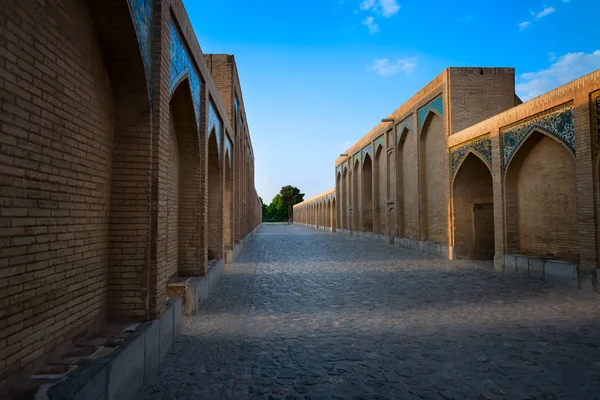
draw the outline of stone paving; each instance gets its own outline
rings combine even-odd
[[[507,276],[493,272],[490,265],[445,260],[361,239],[317,231],[297,226],[262,225],[236,264],[229,266],[213,296],[197,316],[184,321],[183,334],[161,366],[157,376],[140,393],[139,399],[524,399],[600,399],[600,296],[542,282]]]

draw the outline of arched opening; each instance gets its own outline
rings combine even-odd
[[[166,210],[167,218],[166,259],[168,279],[183,276],[200,275],[203,264],[200,259],[201,252],[199,239],[202,233],[202,227],[200,223],[201,197],[201,186],[202,176],[200,158],[200,149],[198,139],[198,131],[191,92],[188,81],[186,80],[179,84],[172,96],[170,104],[170,134],[169,149],[170,157],[166,160],[168,173],[167,186],[167,205]]]
[[[372,189],[373,184],[372,163],[370,155],[366,154],[363,161],[362,176],[362,191],[361,189],[362,207],[363,231],[366,232],[373,232],[373,212]]]
[[[231,156],[229,148],[225,151],[224,186],[224,199],[223,203],[224,207],[224,227],[223,231],[224,245],[225,250],[233,250],[234,241],[233,232],[233,173]]]
[[[374,217],[373,215],[374,223],[374,233],[385,234],[387,231],[387,220],[386,222],[387,214],[387,199],[385,159],[385,155],[383,151],[383,146],[378,146],[375,152],[375,166],[374,170],[375,176],[374,182],[375,186]]]
[[[338,198],[342,196],[342,183],[341,172],[338,172],[336,178],[336,194]],[[336,212],[336,220],[339,225],[342,218],[341,217],[341,213],[339,207],[335,210]],[[341,228],[338,224],[336,227]]]
[[[81,118],[80,125],[89,128],[88,134],[80,131],[74,137],[88,137],[95,142],[86,159],[95,165],[86,171],[101,171],[102,183],[93,177],[83,177],[84,172],[78,171],[81,181],[91,182],[104,193],[101,197],[80,187],[77,191],[78,195],[85,196],[87,204],[100,215],[108,215],[108,228],[105,221],[97,221],[95,225],[108,232],[108,253],[108,271],[100,265],[89,267],[81,264],[81,269],[107,273],[107,286],[101,285],[101,293],[107,293],[108,301],[98,291],[99,311],[106,306],[110,318],[152,319],[160,315],[166,302],[163,290],[158,288],[157,265],[165,260],[157,258],[156,249],[150,245],[152,203],[158,196],[156,171],[152,169],[152,159],[157,157],[157,149],[152,147],[151,110],[146,70],[128,2],[123,0],[106,2],[86,1],[71,2],[74,8],[67,7],[60,12],[65,17],[64,24],[57,20],[53,25],[67,34],[66,43],[87,45],[62,46],[67,50],[65,62],[75,69],[79,78],[90,91],[77,110]],[[102,55],[99,59],[95,38],[83,36],[95,27]],[[98,237],[95,233],[85,230],[80,232],[88,237],[81,242],[89,247],[90,238]],[[98,317],[96,312],[89,312],[75,323]],[[92,199],[103,200],[100,207],[88,203]],[[106,260],[104,251],[96,251],[98,259]],[[105,92],[106,76],[110,77],[110,90]],[[103,143],[105,132],[110,132],[113,136]],[[71,247],[74,255],[80,252],[79,248]],[[102,115],[111,108],[113,115]],[[90,13],[82,12],[85,3]],[[72,36],[77,36],[80,40],[73,42]],[[70,225],[78,225],[77,217]],[[71,81],[73,77],[68,75],[65,81]],[[83,59],[86,65],[77,66]],[[49,1],[48,7],[57,7]],[[51,26],[46,23],[35,26]],[[109,173],[103,170],[109,165]],[[94,20],[85,20],[88,15]],[[102,98],[108,94],[110,100]],[[67,16],[70,11],[75,13],[71,16]],[[80,240],[76,233],[75,242]],[[72,28],[72,32],[63,31]]]
[[[494,244],[493,185],[491,172],[488,167],[478,156],[471,152],[466,156],[456,174],[453,184],[454,245],[456,257],[462,259],[493,260],[495,251]]]
[[[397,193],[398,205],[397,216],[398,232],[399,236],[414,239],[419,239],[419,216],[418,212],[419,205],[417,168],[415,168],[418,160],[417,153],[417,142],[413,133],[406,128],[402,132],[398,145],[396,166],[397,168],[396,180],[397,178]]]
[[[349,206],[348,197],[348,171],[345,167],[342,174],[342,186],[340,204],[341,202],[341,229],[348,229],[348,210]]]
[[[213,128],[209,135],[208,146],[208,185],[207,187],[208,197],[208,257],[209,261],[217,260],[223,258],[223,195],[221,169],[220,170],[219,146],[216,132]],[[245,230],[247,230],[248,217],[246,213]]]
[[[353,191],[352,195],[353,213],[353,229],[358,231],[361,230],[360,224],[361,216],[359,198],[359,182],[360,164],[357,159],[354,164],[353,171],[353,185],[352,187]]]
[[[336,232],[337,230],[338,225],[337,224],[337,215],[336,211],[337,211],[336,203],[336,199],[334,198],[332,201],[331,223],[332,231],[332,232]]]
[[[421,133],[420,175],[421,187],[421,215],[422,221],[421,225],[423,229],[421,235],[424,240],[440,243],[447,243],[447,222],[448,204],[447,197],[448,175],[448,159],[443,120],[437,114],[430,112],[427,117]]]
[[[316,217],[317,224],[317,228],[318,230],[321,226],[322,221],[321,218],[321,204],[319,203],[316,204],[317,210],[317,219]]]
[[[577,214],[576,184],[577,180],[575,160],[570,151],[555,139],[535,130],[519,148],[508,165],[505,180],[507,222],[506,226],[507,248],[509,253],[522,255],[579,262],[579,248]]]
[[[326,225],[331,231],[331,200],[327,200],[327,204],[326,208],[327,212],[326,213]]]

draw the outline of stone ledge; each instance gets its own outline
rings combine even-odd
[[[181,296],[182,300],[183,315],[188,316],[192,316],[196,314],[201,304],[205,302],[220,280],[223,274],[225,265],[224,260],[213,261],[209,267],[207,275],[200,277],[190,277],[180,281],[167,283],[167,295],[174,294]]]
[[[600,270],[584,270],[577,264],[561,261],[530,257],[519,255],[503,254],[503,271],[507,274],[520,276],[535,279],[556,282],[574,287],[574,288],[587,289],[598,292],[598,282],[600,279]]]
[[[420,252],[448,259],[452,259],[453,248],[449,246],[442,244],[433,242],[423,241],[406,238],[396,237],[394,239],[394,245],[398,247]]]
[[[177,297],[169,299],[164,315],[159,319],[140,324],[131,329],[126,339],[116,348],[103,357],[85,360],[56,383],[43,384],[34,399],[57,400],[124,400],[134,398],[139,390],[155,375],[160,362],[168,353],[173,343],[181,334],[181,298]]]

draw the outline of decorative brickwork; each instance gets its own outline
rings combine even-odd
[[[592,131],[592,135],[594,139],[594,154],[597,158],[600,153],[600,91],[597,91],[591,94],[591,105]]]
[[[500,129],[502,150],[503,171],[505,172],[507,167],[516,151],[526,138],[536,129],[540,130],[553,136],[568,147],[574,155],[576,154],[575,141],[575,132],[573,106],[571,102],[548,110],[527,118],[523,120]]]
[[[425,121],[430,110],[434,110],[436,112],[441,116],[445,115],[444,114],[443,109],[443,98],[441,95],[436,98],[423,107],[418,110],[418,116],[419,130],[421,130]]]
[[[402,121],[396,125],[395,130],[396,143],[399,143],[401,139],[402,134],[405,130],[406,129],[412,133],[414,133],[413,122],[413,116],[411,115],[407,117]]]
[[[471,151],[478,153],[485,161],[491,169],[492,163],[492,151],[491,140],[488,133],[486,136],[473,139],[465,143],[451,149],[451,157],[450,155],[452,176],[454,177],[459,166],[466,155]]]
[[[170,26],[170,94],[172,94],[177,84],[187,75],[189,80],[196,116],[197,125],[200,126],[201,98],[201,84],[196,69],[191,61],[188,52],[184,46],[174,23],[172,22]]]
[[[148,82],[152,82],[152,53],[153,31],[153,0],[128,0],[130,7],[142,55]],[[149,84],[151,95],[152,93],[153,85]]]

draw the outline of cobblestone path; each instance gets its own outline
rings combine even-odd
[[[600,399],[600,296],[593,294],[493,273],[489,266],[443,260],[365,240],[292,226],[263,225],[235,265],[229,266],[215,293],[199,315],[184,322],[183,335],[161,365],[157,377],[144,388],[140,399],[522,399]]]

